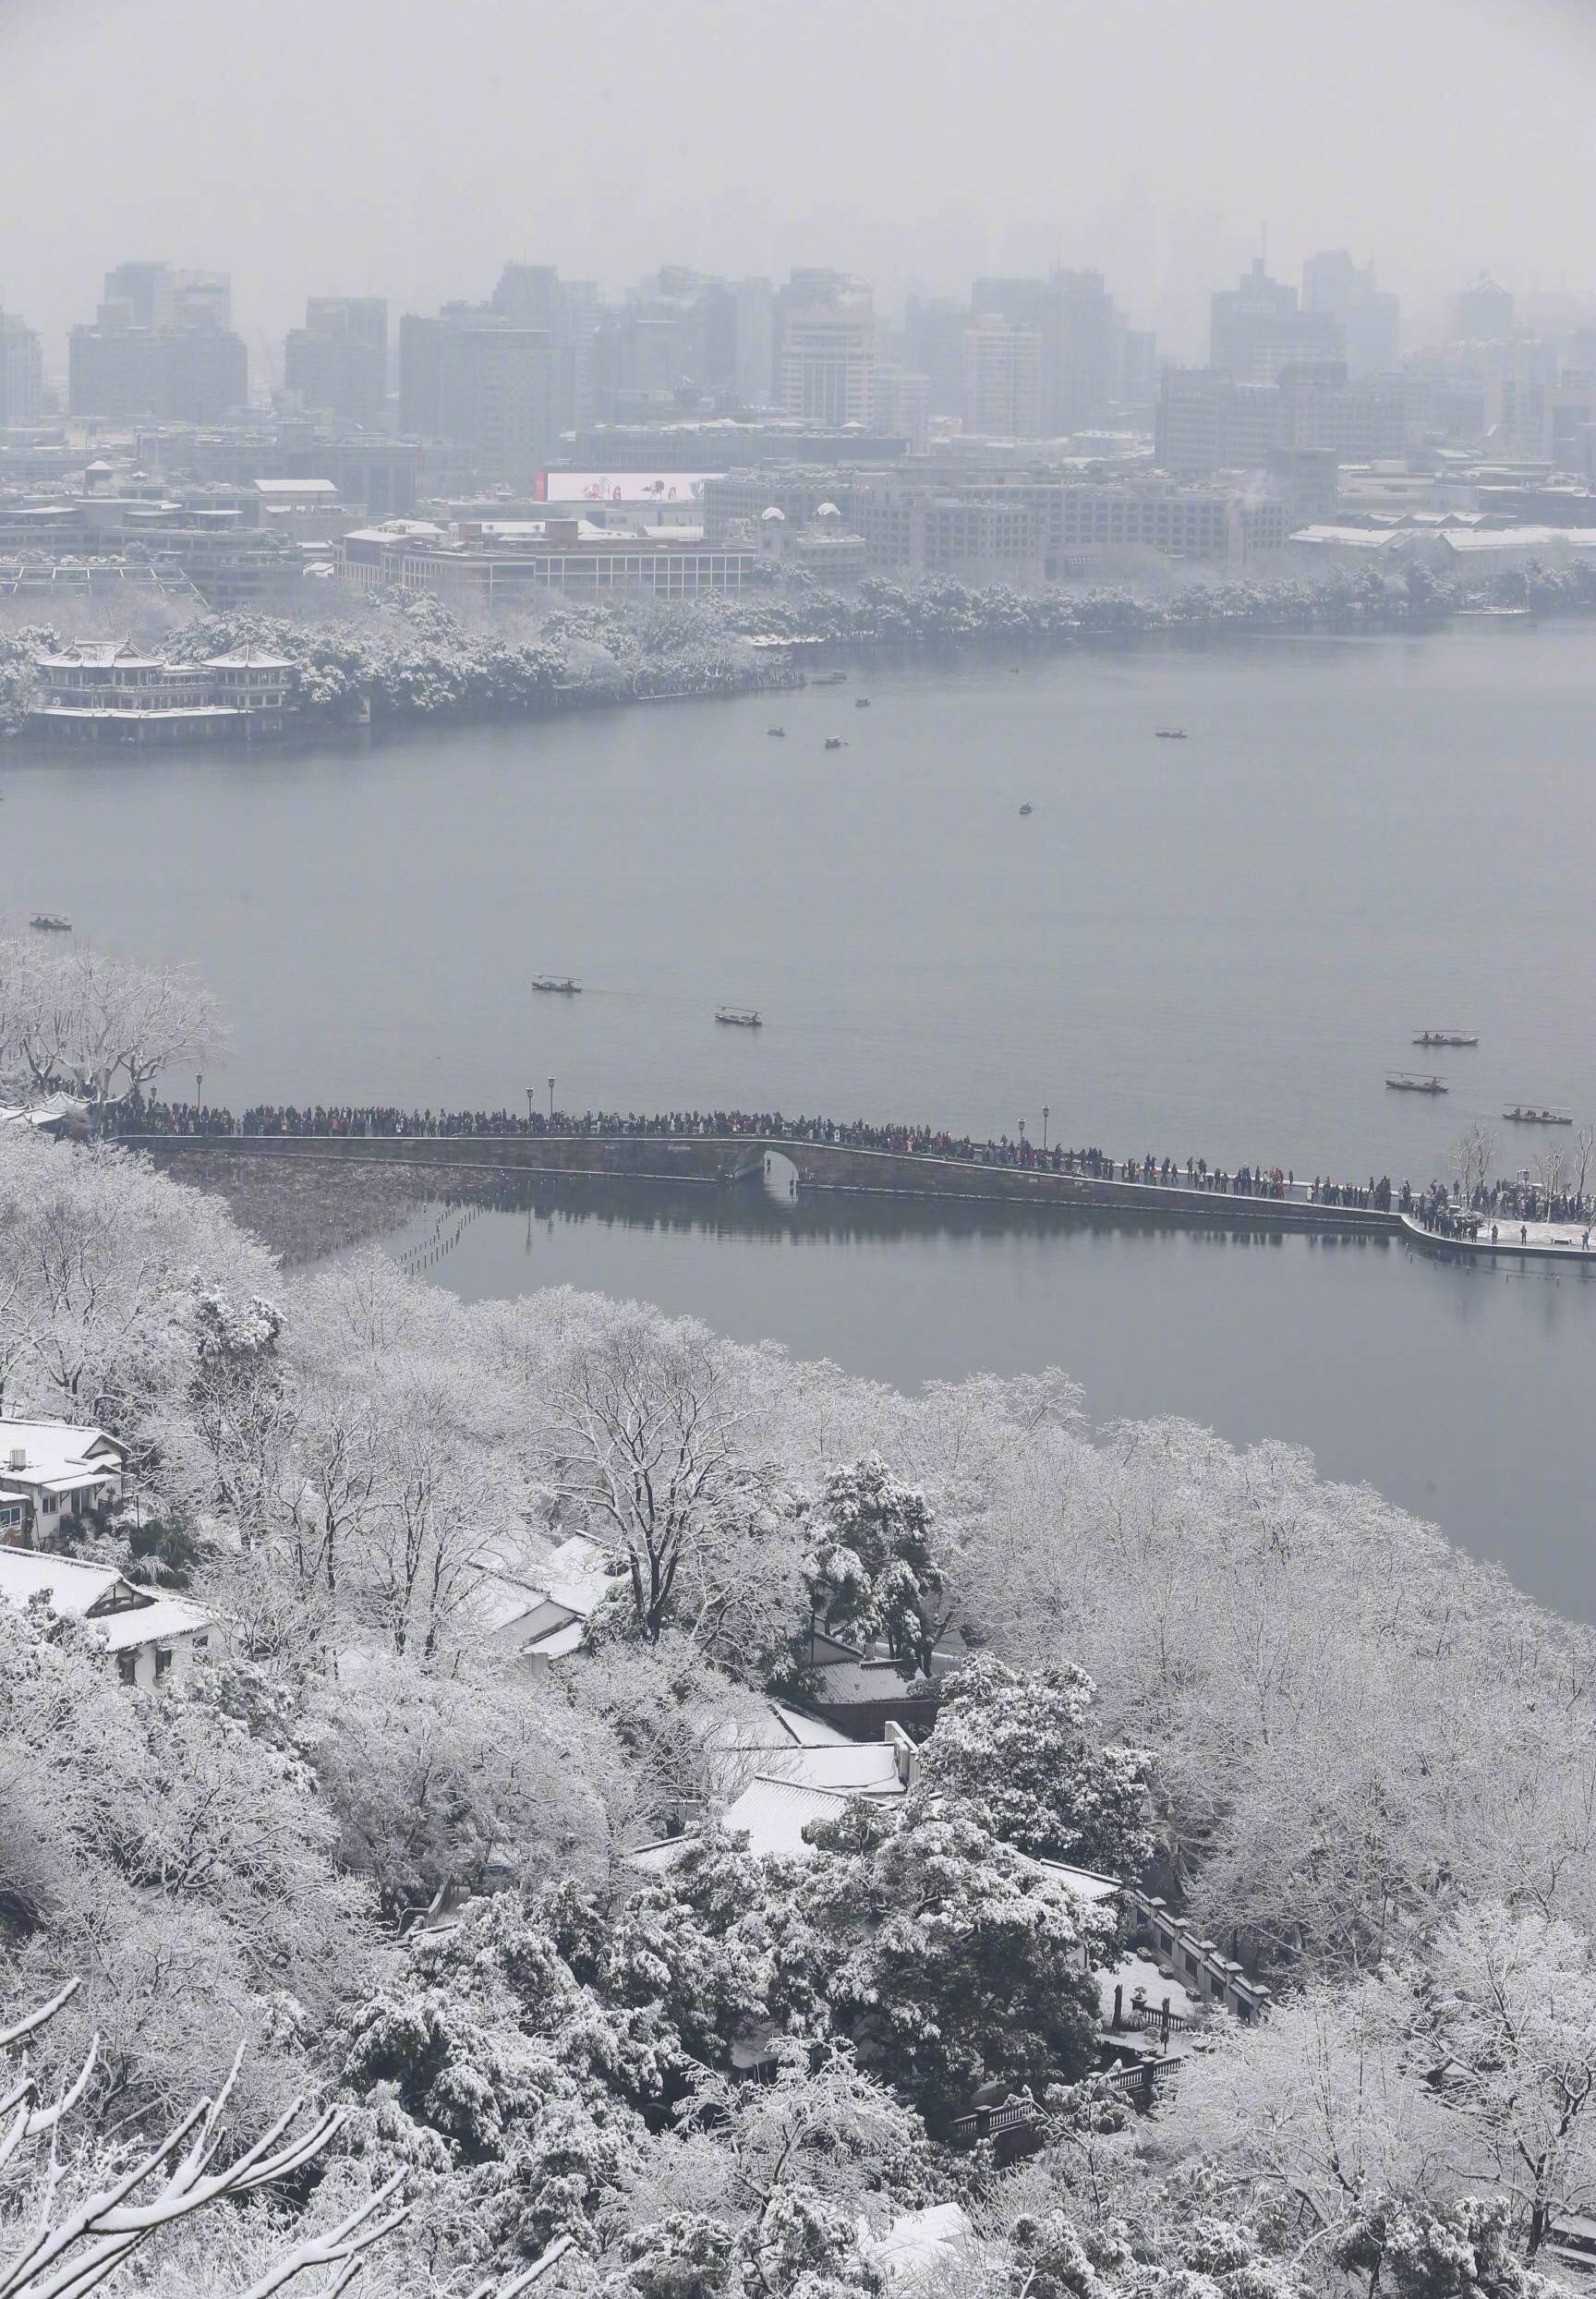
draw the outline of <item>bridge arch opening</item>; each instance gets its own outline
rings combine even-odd
[[[780,1151],[766,1151],[763,1162],[763,1186],[768,1196],[780,1203],[792,1203],[798,1195],[799,1176],[797,1168],[792,1159]]]

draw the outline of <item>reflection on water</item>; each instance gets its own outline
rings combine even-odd
[[[1198,1419],[1240,1443],[1274,1436],[1310,1446],[1325,1475],[1372,1484],[1479,1554],[1500,1557],[1523,1587],[1568,1611],[1596,1618],[1583,1429],[1596,1301],[1589,1273],[1440,1263],[1389,1237],[1326,1237],[1172,1225],[1106,1211],[1058,1211],[806,1192],[784,1201],[754,1180],[738,1189],[574,1179],[488,1177],[427,1209],[393,1241],[417,1273],[475,1301],[562,1283],[653,1301],[743,1339],[777,1338],[801,1356],[830,1356],[850,1370],[907,1386],[984,1370],[1014,1374],[1056,1362],[1082,1382],[1094,1420],[1170,1412]]]

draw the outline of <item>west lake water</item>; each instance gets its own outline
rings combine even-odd
[[[1593,1032],[1596,625],[1464,623],[1433,636],[1244,640],[853,668],[845,687],[235,755],[0,756],[6,911],[62,910],[116,949],[196,962],[235,1021],[230,1061],[206,1077],[206,1098],[524,1107],[526,1088],[568,1108],[736,1107],[922,1119],[983,1134],[1017,1129],[1076,1143],[1423,1181],[1474,1118],[1494,1125],[1500,1170],[1530,1165],[1556,1137],[1501,1124],[1505,1104],[1534,1099],[1596,1120]],[[672,1204],[570,1183],[543,1197],[528,1255],[523,1213],[484,1216],[436,1270],[478,1292],[560,1279],[639,1295],[896,1380],[1059,1361],[1084,1380],[1093,1413],[1191,1411],[1236,1437],[1278,1434],[1312,1444],[1328,1474],[1370,1480],[1567,1609],[1596,1615],[1581,1407],[1595,1359],[1596,1289],[1575,1275],[1486,1277],[1381,1245],[1240,1244],[1125,1227],[932,1215]],[[1479,1048],[1427,1055],[1409,1042],[1428,1023],[1479,1030]],[[1387,1070],[1425,1067],[1451,1082],[1435,1101],[1388,1092]],[[537,971],[578,974],[580,998],[534,997]],[[720,1002],[759,1006],[759,1033],[716,1026]]]

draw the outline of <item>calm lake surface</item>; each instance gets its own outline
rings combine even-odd
[[[731,1189],[560,1180],[508,1184],[502,1209],[429,1207],[390,1244],[417,1273],[476,1301],[561,1283],[647,1299],[746,1341],[773,1336],[794,1350],[906,1386],[985,1369],[1013,1374],[1058,1362],[1082,1383],[1093,1421],[1170,1412],[1196,1419],[1239,1443],[1276,1436],[1311,1446],[1324,1475],[1370,1483],[1479,1555],[1502,1560],[1520,1586],[1562,1610],[1596,1620],[1596,1556],[1590,1542],[1588,1401],[1596,1332],[1596,1270],[1511,1274],[1435,1261],[1388,1240],[1213,1234],[1095,1216],[1013,1216],[1003,1209],[801,1195],[796,1204],[773,1202],[757,1183]]]
[[[1571,1138],[1500,1125],[1505,1103],[1534,1098],[1596,1120],[1596,624],[1461,623],[1437,635],[1239,641],[855,668],[846,687],[245,756],[0,756],[6,913],[62,910],[116,949],[196,962],[236,1022],[230,1062],[207,1075],[206,1098],[523,1107],[527,1084],[568,1108],[717,1107],[919,1119],[980,1133],[1048,1127],[1055,1141],[1422,1181],[1473,1118],[1495,1122],[1504,1170]],[[562,1191],[524,1252],[525,1216],[484,1216],[437,1271],[471,1290],[567,1280],[643,1296],[897,1380],[1058,1360],[1085,1381],[1093,1413],[1190,1411],[1237,1437],[1278,1434],[1311,1443],[1329,1474],[1368,1479],[1567,1608],[1596,1615],[1581,1407],[1596,1359],[1596,1289],[1574,1277],[1490,1278],[1372,1246],[1238,1245],[1148,1230],[813,1213],[775,1232],[721,1208],[607,1219]],[[1386,1070],[1424,1065],[1451,1080],[1436,1101],[1388,1093]],[[1409,1042],[1427,1023],[1480,1030],[1480,1048],[1426,1056]],[[527,979],[544,969],[580,976],[581,998],[536,998]],[[760,1033],[716,1027],[719,1002],[757,1004]]]

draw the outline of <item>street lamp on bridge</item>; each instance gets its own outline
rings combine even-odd
[[[1045,1155],[1047,1148],[1047,1134],[1050,1113],[1049,1106],[1044,1105],[1043,1110],[1044,1123],[1043,1150]]]
[[[547,1081],[550,1101],[550,1121],[552,1129],[554,1118],[554,1095],[556,1081],[554,1075],[550,1075]]]
[[[527,1103],[528,1119],[528,1129],[532,1125],[534,1114],[533,1105],[535,1089],[530,1083],[526,1090]]]

